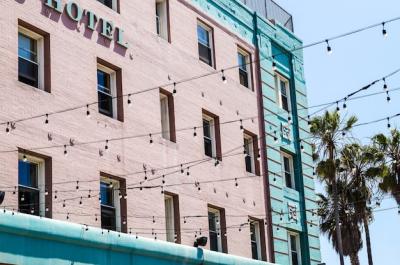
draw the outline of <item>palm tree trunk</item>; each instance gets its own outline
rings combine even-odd
[[[335,227],[337,236],[338,250],[340,258],[340,265],[344,265],[343,249],[342,244],[342,238],[341,231],[339,214],[338,207],[338,194],[337,187],[336,174],[336,170],[333,171],[331,177],[333,189],[333,195],[334,195],[333,199],[335,218]],[[329,158],[333,164],[335,163],[334,158],[334,151],[333,146],[329,146]]]
[[[369,265],[373,265],[372,251],[371,244],[369,228],[368,220],[366,215],[364,215],[363,221],[365,233],[367,249],[368,259],[368,263]]]
[[[360,265],[359,258],[357,253],[351,253],[350,256],[351,265]]]

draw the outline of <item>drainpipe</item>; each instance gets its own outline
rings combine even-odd
[[[260,140],[261,170],[263,176],[264,196],[264,201],[266,216],[266,220],[267,224],[266,228],[266,235],[267,255],[266,259],[268,262],[275,263],[273,232],[271,203],[270,194],[270,189],[268,169],[266,150],[267,147],[263,105],[262,86],[261,74],[260,53],[259,44],[257,14],[255,11],[253,14],[253,43],[256,49],[255,56],[255,70],[257,82],[256,90],[257,96],[258,109],[259,137]]]

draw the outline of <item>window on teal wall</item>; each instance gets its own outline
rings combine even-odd
[[[301,265],[300,243],[300,239],[298,234],[289,232],[291,233],[288,234],[289,253],[290,265]]]
[[[277,73],[275,75],[275,82],[277,91],[278,99],[278,103],[281,109],[282,109],[287,112],[290,112],[291,110],[290,90],[290,84],[288,79],[281,75]]]
[[[289,188],[294,189],[296,188],[295,178],[294,174],[293,159],[292,155],[288,154],[289,153],[282,152],[281,155],[282,170],[285,186]]]
[[[198,43],[199,57],[200,61],[201,61],[211,66],[214,66],[213,55],[213,33],[211,28],[203,23],[199,21],[197,27]]]

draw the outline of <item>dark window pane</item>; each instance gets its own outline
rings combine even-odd
[[[20,186],[19,189],[18,193],[19,201],[19,211],[22,213],[34,215],[39,216],[39,211],[40,207],[39,200],[39,195],[40,193],[38,189],[34,189],[23,187]]]
[[[203,120],[203,132],[205,137],[211,137],[211,126],[209,121],[204,119]]]
[[[209,228],[209,236],[210,250],[215,251],[219,251],[218,246],[218,234],[216,222],[216,214],[212,212],[209,212],[208,214]]]
[[[293,188],[293,185],[291,175],[290,173],[285,173],[286,186],[289,188]]]
[[[212,140],[205,138],[204,137],[204,141],[205,155],[206,155],[210,157],[213,157],[212,146]]]
[[[249,85],[248,80],[248,74],[245,70],[239,69],[240,84],[246,87],[250,86]]]
[[[211,66],[212,66],[212,53],[211,48],[210,48],[199,42],[198,46],[199,52],[199,59],[205,63]]]
[[[21,57],[19,57],[18,64],[18,79],[19,81],[31,86],[38,88],[38,65],[35,63],[27,60]]]
[[[115,208],[111,207],[103,206],[101,206],[101,227],[104,229],[116,231],[116,221]]]
[[[110,117],[113,117],[113,100],[112,96],[105,94],[99,91],[98,92],[98,98],[99,104],[98,102],[99,111],[100,113]]]
[[[26,162],[19,160],[18,163],[18,167],[19,185],[22,185],[27,187],[38,188],[38,164],[33,163],[28,161]]]
[[[112,0],[97,0],[100,2],[110,8],[114,7],[112,5]]]
[[[100,187],[101,204],[103,205],[110,206],[114,206],[114,200],[113,196],[114,191],[112,187],[110,187],[109,183],[101,182]]]
[[[254,172],[252,170],[252,158],[251,156],[247,154],[245,157],[246,171],[250,173]]]
[[[282,103],[282,108],[287,111],[289,111],[289,109],[288,98],[282,95],[281,99]]]
[[[292,252],[291,256],[292,260],[292,265],[299,265],[298,258],[298,256],[296,252]]]
[[[246,56],[242,55],[244,54],[238,53],[238,59],[239,69],[246,71],[247,69],[247,67]]]
[[[252,241],[251,243],[252,253],[252,258],[254,259],[258,259],[258,248],[257,243]]]
[[[100,70],[97,70],[97,71],[98,89],[106,93],[111,94],[111,87],[110,78],[110,74],[104,72]]]

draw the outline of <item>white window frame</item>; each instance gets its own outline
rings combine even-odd
[[[33,39],[37,42],[37,55],[38,73],[38,89],[43,90],[45,85],[44,82],[44,38],[43,36],[25,28],[21,26],[18,26],[18,33],[21,33]],[[19,45],[18,44],[18,48],[19,50]]]
[[[162,137],[167,140],[169,140],[171,139],[170,134],[171,136],[170,127],[170,122],[169,111],[170,113],[169,104],[169,97],[166,95],[162,93],[160,93],[160,105],[161,119]]]
[[[279,106],[282,110],[287,111],[283,109],[282,95],[281,88],[281,82],[282,80],[285,84],[286,82],[286,89],[288,104],[288,111],[286,112],[291,112],[291,100],[290,87],[290,83],[289,79],[280,74],[276,72],[275,73],[275,84],[277,91],[278,98],[277,100],[279,104]]]
[[[210,132],[212,147],[212,157],[215,158],[216,158],[217,154],[216,145],[215,125],[215,119],[205,114],[203,114],[203,119],[207,120],[210,124]],[[205,137],[203,134],[203,142]]]
[[[283,151],[281,151],[281,167],[283,180],[285,184],[285,187],[292,189],[295,189],[296,185],[295,178],[293,160],[293,156],[290,154]],[[290,187],[289,188],[288,183],[286,183],[285,168],[284,162],[284,158],[288,158],[289,160],[290,171],[292,184],[292,187]]]
[[[208,48],[210,48],[211,52],[211,65],[209,66],[213,67],[215,66],[214,57],[214,45],[213,32],[213,28],[212,28],[206,24],[199,20],[197,22],[197,26],[199,26],[201,27],[208,32],[209,41]],[[199,36],[197,36],[197,42],[199,43],[200,41]],[[205,45],[204,43],[201,44]],[[202,62],[204,61],[199,60]],[[197,32],[197,27],[196,30]]]
[[[165,195],[164,197],[165,209],[165,214],[166,234],[166,241],[174,243],[175,241],[175,212],[174,197],[169,195]]]
[[[244,134],[244,145],[247,145],[245,144],[245,140],[251,141],[250,142],[250,144],[248,146],[248,151],[249,153],[245,155],[247,156],[250,156],[251,162],[251,172],[248,172],[255,174],[255,161],[253,144],[253,138],[252,136],[245,133]],[[247,147],[246,150],[247,152]],[[246,171],[247,173],[247,170]]]
[[[251,90],[253,89],[252,83],[252,79],[251,62],[251,54],[248,52],[244,50],[239,47],[238,48],[238,53],[245,57],[246,69],[248,81],[248,87],[244,86],[247,88]],[[242,83],[241,85],[243,86]]]
[[[101,176],[101,180],[99,181],[111,184],[112,182],[113,188],[113,201],[115,210],[116,226],[116,230],[117,232],[121,232],[122,230],[122,224],[121,207],[120,198],[119,196],[121,192],[120,189],[120,182],[117,180],[103,176]]]
[[[156,31],[159,37],[160,37],[168,41],[169,37],[168,20],[168,6],[167,1],[169,0],[157,0],[155,1],[156,7]],[[159,27],[160,32],[158,34],[157,29]]]
[[[302,264],[301,253],[300,238],[298,233],[290,232],[288,232],[288,242],[289,250],[288,248],[289,254],[288,252],[289,256],[290,265],[293,265],[292,260],[292,258],[291,253],[292,255],[291,242],[290,237],[293,236],[296,238],[296,251],[298,259],[298,264],[300,265]]]
[[[97,75],[97,70],[103,71],[104,72],[110,75],[110,85],[112,100],[112,104],[113,114],[112,118],[115,119],[117,119],[118,115],[118,110],[117,103],[118,105],[117,97],[116,80],[117,78],[116,71],[103,65],[98,63],[97,66],[96,73]],[[97,81],[96,88],[97,93],[99,93],[98,90],[98,79]]]
[[[218,248],[217,252],[223,252],[222,241],[221,221],[221,211],[217,209],[209,207],[208,208],[208,212],[211,212],[215,214],[215,218],[214,220],[217,233],[218,234],[219,232],[219,236],[217,236],[217,244]]]
[[[23,154],[24,153],[19,153],[18,155],[18,159],[23,161],[25,157],[28,162],[34,163],[38,165],[38,179],[39,201],[39,216],[44,217],[46,214],[46,203],[45,205],[46,199],[46,195],[45,172],[45,161],[44,159],[29,155]]]
[[[258,256],[257,258],[258,260],[262,260],[261,245],[261,234],[260,225],[260,221],[254,220],[250,220],[251,224],[253,224],[255,227],[256,236],[257,252]]]

